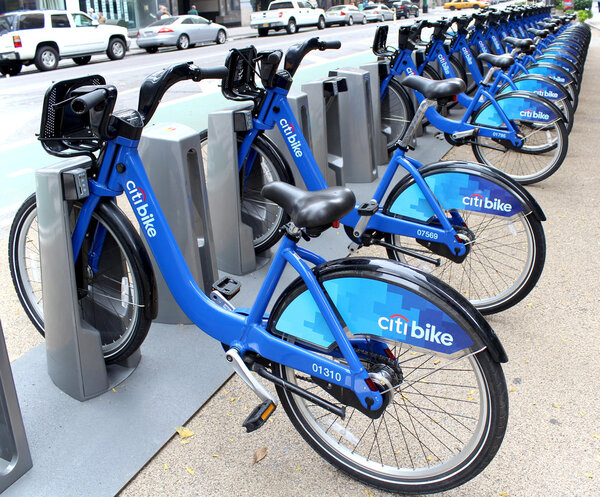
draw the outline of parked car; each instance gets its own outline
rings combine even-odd
[[[326,28],[325,15],[324,10],[319,8],[307,1],[297,0],[278,0],[270,3],[267,11],[257,12],[251,14],[250,23],[251,27],[257,29],[259,36],[266,36],[271,28],[276,31],[285,29],[288,34],[293,34],[297,32],[298,27],[309,26],[315,26],[319,29]]]
[[[115,25],[99,24],[83,12],[69,12],[61,10],[31,10],[27,11],[15,11],[0,15],[0,72],[4,75],[17,75],[24,65],[34,64],[41,72],[55,69],[60,59],[71,58],[78,65],[88,64],[94,54],[105,53],[112,60],[123,58],[130,44],[126,28]]]
[[[393,11],[384,4],[371,4],[364,7],[363,11],[367,17],[367,21],[380,21],[393,20],[394,16]]]
[[[442,8],[451,10],[471,8],[477,9],[486,7],[487,3],[483,1],[479,0],[452,0],[444,4]]]
[[[367,20],[366,15],[354,5],[339,5],[332,7],[325,12],[325,19],[327,27],[335,24],[352,26],[355,23],[367,24]]]
[[[397,19],[404,18],[408,19],[410,15],[414,15],[414,17],[419,17],[420,12],[419,9],[419,5],[415,4],[409,0],[401,0],[401,1],[393,3],[393,10],[395,10]]]
[[[226,27],[196,15],[182,15],[178,16],[165,17],[138,31],[137,45],[141,48],[143,48],[149,53],[156,53],[160,47],[166,47],[175,46],[181,50],[194,47],[198,43],[214,42],[218,44],[224,44],[229,36]]]

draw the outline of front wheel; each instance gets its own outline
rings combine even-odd
[[[74,63],[78,65],[84,65],[88,64],[91,60],[91,56],[83,56],[81,57],[77,57],[73,58]]]
[[[104,358],[107,364],[123,361],[138,349],[146,336],[151,323],[152,286],[146,273],[147,266],[142,260],[139,247],[131,243],[128,237],[122,235],[122,227],[100,205],[94,213],[75,268],[77,290],[82,319],[100,332]],[[9,266],[16,292],[25,311],[40,334],[44,336],[44,318],[41,279],[41,269],[38,236],[37,209],[35,193],[21,205],[12,223],[9,238]],[[104,232],[105,236],[99,258],[92,263],[90,255],[95,234]],[[72,210],[73,226],[81,207],[81,203],[75,203]],[[133,230],[131,224],[125,219],[125,223]]]
[[[352,16],[350,16],[347,22],[348,27],[349,26],[352,26],[354,24],[354,20]]]
[[[59,61],[59,55],[56,49],[50,46],[43,46],[38,48],[34,61],[36,68],[41,71],[47,71],[56,69]]]
[[[486,348],[472,354],[459,353],[460,357],[451,357],[426,349],[414,349],[399,340],[386,340],[385,356],[374,337],[354,346],[360,361],[380,389],[386,391],[383,410],[373,418],[335,397],[327,383],[301,371],[279,364],[272,365],[274,373],[289,382],[322,398],[339,407],[346,406],[344,419],[278,386],[277,392],[284,409],[297,431],[318,454],[335,467],[366,484],[401,494],[426,494],[448,490],[469,481],[486,467],[499,449],[506,429],[508,414],[508,395],[502,369]],[[361,322],[366,326],[369,321],[360,317],[374,313],[383,317],[399,311],[372,307],[373,302],[360,291],[355,291],[339,311],[351,330]],[[281,336],[280,317],[293,325],[295,311],[302,309],[302,305],[294,305],[294,300],[305,303],[302,297],[309,292],[303,285],[292,289],[274,309],[268,329]],[[381,279],[382,275],[371,275],[367,271],[338,278],[348,281],[360,279],[360,285],[373,283],[370,278]],[[324,355],[343,364],[338,349],[333,345]],[[436,299],[428,302],[438,311],[449,312],[447,305]],[[285,340],[296,341],[290,334],[283,334]],[[293,315],[291,320],[285,317],[286,308]],[[329,275],[322,276],[327,289]],[[475,331],[464,326],[467,334]],[[410,297],[420,292],[418,287]]]
[[[127,48],[124,41],[119,38],[114,38],[109,42],[109,46],[107,50],[107,56],[112,60],[118,60],[122,59],[125,55]]]
[[[368,21],[367,20],[366,16],[363,16],[362,22],[360,22],[364,25],[366,25]]]
[[[410,101],[402,90],[399,83],[394,80],[390,80],[386,94],[381,103],[381,123],[383,132],[386,136],[387,147],[388,153],[394,150],[397,142],[403,137],[413,116],[412,105]]]
[[[557,171],[565,159],[568,147],[568,134],[564,123],[560,120],[550,124],[540,124],[523,120],[514,122],[523,138],[523,146],[516,147],[506,141],[481,136],[477,136],[472,145],[473,153],[478,161],[485,164],[499,169],[516,181],[525,185],[535,183],[546,179]]]
[[[4,65],[0,66],[0,71],[2,75],[7,76],[14,76],[20,73],[20,72],[22,68],[22,63],[18,62],[9,62],[11,63],[7,63]]]
[[[269,28],[258,28],[258,36],[260,37],[264,37],[268,35]]]
[[[263,197],[261,193],[262,187],[274,181],[281,181],[291,184],[295,184],[289,168],[285,160],[273,146],[260,134],[252,144],[250,153],[246,162],[250,159],[252,163],[245,163],[240,173],[241,209],[242,221],[252,228],[254,250],[258,253],[265,251],[276,243],[281,237],[280,228],[290,220],[281,207]],[[207,167],[208,161],[208,133],[205,129],[200,134],[203,162]],[[238,135],[238,147],[243,142],[243,135]]]
[[[219,44],[224,44],[227,40],[227,36],[224,30],[220,30],[218,33],[216,40],[216,43]]]
[[[317,25],[317,29],[321,30],[324,29],[325,29],[326,25],[324,17],[320,16]]]

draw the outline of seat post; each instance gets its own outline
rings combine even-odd
[[[402,149],[406,151],[414,136],[418,127],[425,116],[427,109],[437,104],[435,99],[424,99],[421,103],[414,116],[403,138],[399,141],[398,146]]]

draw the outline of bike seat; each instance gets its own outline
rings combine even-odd
[[[402,84],[421,93],[428,99],[436,99],[453,96],[463,92],[466,90],[466,84],[461,78],[451,78],[443,80],[434,80],[414,75],[410,75],[401,81]]]
[[[306,191],[284,182],[272,182],[262,188],[262,195],[282,207],[296,226],[306,228],[327,228],[354,209],[356,200],[353,192],[346,187],[332,187],[318,191]]]
[[[506,69],[513,65],[515,61],[512,56],[507,54],[501,55],[496,55],[488,53],[484,53],[477,56],[478,59],[489,63],[495,67],[502,69]]]
[[[528,49],[531,45],[535,44],[533,40],[529,38],[523,39],[513,37],[508,37],[503,38],[504,42],[508,43],[514,47],[518,49]]]
[[[549,35],[549,31],[544,29],[543,30],[539,30],[534,28],[528,28],[527,31],[537,37],[544,38],[545,38]]]

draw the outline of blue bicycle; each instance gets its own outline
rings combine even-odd
[[[177,65],[150,76],[142,85],[138,110],[113,111],[118,91],[98,76],[56,83],[46,94],[41,139],[47,151],[62,157],[85,153],[96,159],[88,172],[89,197],[72,205],[74,227],[72,241],[77,286],[83,318],[102,333],[119,332],[122,339],[120,360],[139,346],[157,309],[155,279],[148,255],[136,230],[114,201],[124,193],[132,208],[142,233],[176,301],[191,320],[206,333],[223,343],[228,361],[261,400],[244,424],[248,432],[262,427],[278,403],[252,372],[275,384],[280,401],[295,428],[325,460],[364,483],[396,492],[418,494],[445,491],[472,479],[492,460],[502,441],[508,418],[508,396],[501,365],[507,357],[494,332],[480,314],[456,291],[427,274],[388,260],[355,258],[327,262],[296,243],[318,236],[355,207],[352,191],[339,187],[309,193],[278,181],[263,187],[263,197],[283,208],[291,220],[282,229],[284,235],[252,308],[235,309],[218,282],[209,299],[194,282],[150,185],[137,150],[144,124],[150,119],[165,91],[180,80],[224,77],[225,68],[201,69],[190,63]],[[27,263],[13,248],[32,235],[27,226],[16,221],[11,239],[11,264],[18,279]],[[286,265],[290,265],[300,276],[277,297],[273,293]]]

